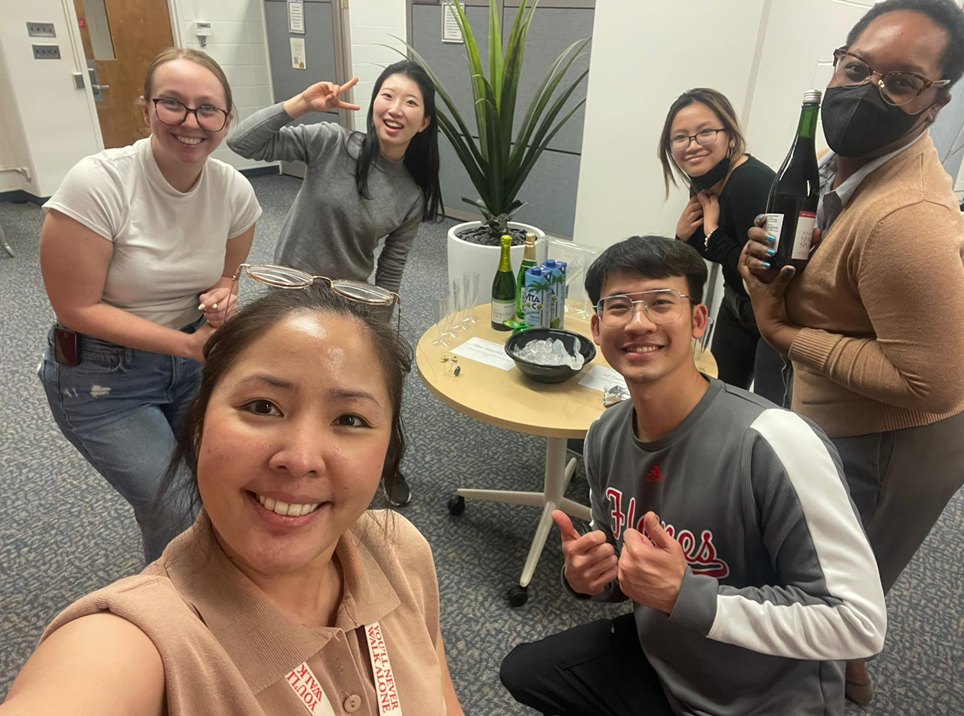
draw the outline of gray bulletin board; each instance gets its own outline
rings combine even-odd
[[[540,158],[519,195],[520,199],[529,203],[515,217],[520,221],[533,224],[546,231],[560,236],[571,236],[573,231],[584,116],[584,110],[580,109],[560,132]],[[519,94],[517,125],[545,72],[560,53],[574,41],[591,36],[594,16],[593,2],[574,0],[546,0],[538,6],[531,26]],[[414,47],[434,69],[457,104],[472,132],[476,132],[464,45],[441,42],[441,9],[437,0],[413,0],[411,10],[411,40]],[[471,211],[471,207],[461,201],[461,197],[477,198],[476,192],[449,143],[441,138],[441,184],[445,207],[463,212]],[[477,39],[483,62],[487,62],[486,41],[488,26],[487,3],[478,2],[466,7],[466,13]],[[506,2],[502,14],[503,38],[518,12],[516,2]],[[572,65],[567,78],[574,78],[589,66],[589,54]],[[586,80],[566,105],[570,107],[585,95]]]

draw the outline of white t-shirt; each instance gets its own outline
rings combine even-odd
[[[123,148],[108,149],[84,159],[73,167],[43,210],[56,209],[114,243],[114,253],[108,269],[102,301],[164,326],[178,329],[199,319],[198,295],[214,286],[223,274],[227,241],[244,233],[255,223],[262,211],[249,181],[229,164],[209,157],[197,182],[189,192],[175,191],[162,175],[152,152],[150,137]]]

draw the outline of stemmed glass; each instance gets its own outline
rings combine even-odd
[[[713,318],[709,318],[708,323],[703,335],[698,339],[692,339],[692,351],[694,360],[698,363],[704,352],[711,343],[713,331],[715,326]]]
[[[446,340],[452,336],[449,329],[450,322],[452,318],[451,303],[451,297],[448,291],[444,290],[433,297],[433,302],[436,327],[438,331],[438,337],[432,341],[434,346],[441,346],[446,347],[451,344]]]
[[[452,281],[451,292],[452,299],[451,303],[452,319],[449,329],[450,335],[454,338],[463,328],[463,315],[465,307],[465,298],[464,287],[462,279],[456,279]]]
[[[566,303],[566,311],[574,312],[577,317],[586,320],[591,318],[592,312],[587,294],[584,287],[583,278],[585,267],[585,257],[579,256],[570,261],[567,266],[566,279],[566,299],[573,299],[573,304]]]
[[[474,314],[474,309],[478,299],[480,276],[478,272],[464,272],[463,277],[464,307],[462,322],[463,329],[478,322]]]

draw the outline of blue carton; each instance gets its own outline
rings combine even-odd
[[[551,259],[547,259],[542,265],[543,273],[547,278],[548,295],[547,299],[548,307],[548,326],[554,328],[563,328],[565,320],[566,280],[567,262]]]
[[[549,327],[548,305],[549,291],[549,280],[552,276],[547,274],[539,267],[534,267],[527,270],[524,278],[522,304],[524,320],[527,328],[544,328]]]

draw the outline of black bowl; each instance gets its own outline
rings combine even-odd
[[[521,359],[514,354],[515,349],[520,349],[531,341],[550,338],[560,339],[571,354],[575,348],[575,342],[578,338],[580,351],[585,360],[584,367],[594,359],[596,352],[592,339],[577,333],[560,329],[546,328],[534,328],[523,331],[512,336],[507,340],[504,347],[507,354],[513,359],[520,371],[537,382],[548,383],[560,383],[580,373],[581,369],[577,371],[567,366],[543,366]]]

